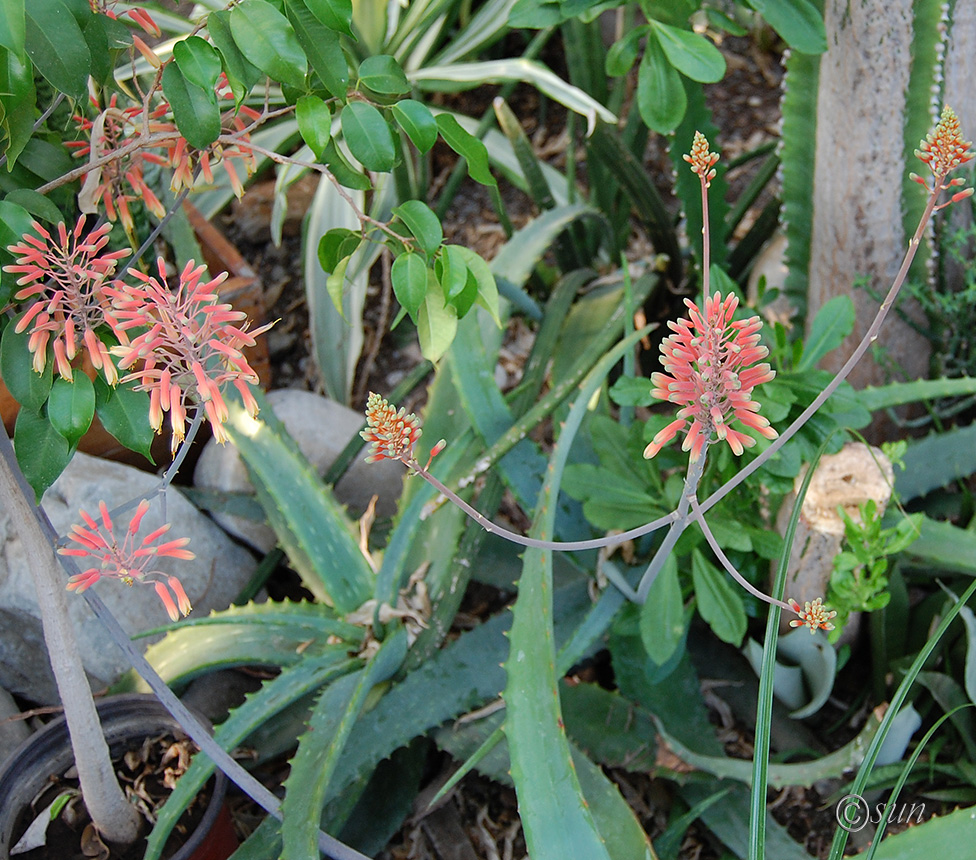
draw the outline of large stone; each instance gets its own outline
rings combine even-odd
[[[0,686],[34,701],[49,704],[59,701],[45,650],[33,583],[20,539],[14,532],[8,511],[0,504]],[[171,522],[170,537],[190,537],[189,549],[197,555],[193,561],[161,558],[156,568],[179,577],[194,608],[191,618],[205,616],[210,610],[227,608],[252,575],[257,563],[248,551],[236,544],[217,526],[172,487],[165,494],[167,521]],[[73,523],[80,522],[79,509],[97,516],[99,500],[111,509],[130,500],[145,498],[158,484],[158,478],[131,467],[78,454],[44,496],[41,503],[59,534],[65,535]],[[80,595],[69,596],[71,622],[75,625],[85,666],[95,690],[113,683],[130,665]],[[170,622],[167,614],[153,587],[147,585],[127,587],[117,580],[105,580],[94,587],[129,635],[134,635]],[[164,522],[160,497],[155,499],[144,519],[139,534],[144,535]],[[129,521],[130,512],[116,516],[115,532],[121,540]],[[158,637],[136,639],[143,649]],[[88,559],[81,557],[76,560],[83,565]]]
[[[364,421],[363,415],[325,397],[296,389],[278,389],[267,394],[268,404],[321,477],[326,472],[352,438],[357,434]],[[335,497],[356,515],[365,509],[374,494],[378,497],[376,511],[380,517],[389,517],[395,513],[405,469],[399,462],[385,461],[369,464],[359,455],[335,487]],[[193,475],[196,487],[229,492],[254,492],[246,468],[232,444],[219,445],[211,439],[203,450]],[[278,543],[274,532],[265,524],[220,512],[214,517],[228,532],[266,553]]]

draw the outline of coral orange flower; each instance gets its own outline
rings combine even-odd
[[[371,392],[368,397],[366,413],[367,427],[360,434],[364,440],[372,444],[366,462],[374,462],[384,459],[393,459],[408,463],[413,460],[413,450],[422,433],[417,417],[414,413],[406,414],[402,406],[399,410],[378,394]]]
[[[17,284],[24,287],[13,296],[18,301],[35,300],[16,324],[15,330],[18,334],[30,327],[29,348],[34,357],[33,368],[40,373],[46,366],[48,344],[53,341],[53,350],[59,375],[70,381],[73,377],[71,364],[82,342],[95,368],[101,369],[107,381],[113,386],[119,378],[106,346],[96,332],[105,325],[114,328],[115,322],[107,296],[108,280],[114,273],[118,260],[130,254],[128,250],[106,252],[111,225],[106,223],[86,233],[85,216],[81,216],[70,234],[63,222],[58,225],[56,239],[36,221],[31,224],[37,235],[25,234],[20,242],[7,247],[16,259],[15,263],[4,267],[4,271],[20,275]]]
[[[828,631],[835,629],[830,620],[837,615],[837,611],[829,611],[823,606],[822,598],[816,598],[813,602],[806,601],[802,609],[796,600],[789,599],[789,607],[797,614],[798,618],[790,621],[790,627],[796,627],[807,626],[810,630],[811,634],[815,633],[819,628]]]
[[[709,187],[711,181],[717,175],[714,166],[719,160],[719,154],[710,152],[708,140],[700,132],[696,131],[694,136],[692,149],[691,153],[681,156],[685,161],[691,164],[691,170],[699,176],[703,182],[705,188]]]
[[[674,421],[658,433],[644,451],[644,458],[652,458],[680,431],[688,429],[682,450],[691,450],[691,460],[697,460],[705,443],[715,438],[726,441],[737,456],[756,443],[754,438],[730,427],[727,421],[735,419],[769,439],[777,437],[766,418],[758,414],[760,405],[751,399],[753,387],[772,379],[775,375],[768,364],[754,364],[768,355],[768,350],[760,344],[761,320],[756,316],[737,321],[732,318],[739,302],[734,293],[724,298],[717,291],[712,298],[706,297],[704,316],[694,303],[685,299],[690,318],[668,323],[673,332],[661,345],[665,373],[652,373],[653,395],[681,406]]]
[[[157,263],[159,278],[137,272],[131,274],[141,282],[133,285],[116,282],[110,292],[115,302],[118,331],[125,333],[135,328],[144,330],[128,344],[116,348],[122,370],[139,366],[122,379],[137,382],[136,389],[150,392],[150,422],[158,433],[161,429],[164,412],[169,412],[173,452],[184,438],[188,401],[202,405],[217,441],[222,444],[229,439],[223,425],[229,416],[220,388],[229,381],[238,389],[249,414],[257,416],[258,407],[248,385],[258,383],[258,376],[242,353],[243,349],[254,345],[256,336],[271,328],[271,323],[248,332],[245,313],[217,301],[216,287],[226,278],[226,272],[207,282],[200,282],[206,267],[189,262],[180,274],[178,285],[172,291],[166,284],[166,267],[161,257]]]
[[[139,502],[120,545],[114,534],[114,526],[105,502],[99,502],[100,523],[83,510],[79,513],[85,525],[74,524],[67,537],[79,546],[62,548],[57,551],[63,555],[95,558],[99,564],[71,577],[66,588],[80,593],[104,577],[115,578],[130,586],[137,582],[151,582],[173,621],[189,614],[192,608],[184,589],[176,577],[150,567],[156,559],[163,557],[191,560],[196,556],[186,548],[190,538],[180,538],[160,543],[156,543],[170,528],[169,522],[154,530],[139,542],[136,536],[143,518],[151,506],[147,500]]]

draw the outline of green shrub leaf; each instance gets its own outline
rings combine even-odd
[[[409,200],[399,206],[393,208],[392,213],[402,221],[415,237],[421,250],[430,257],[440,246],[443,240],[443,231],[439,220],[433,211],[424,203],[418,200]]]
[[[330,29],[350,37],[355,38],[351,28],[352,16],[352,0],[304,0],[305,4],[316,18],[324,25]]]
[[[29,329],[19,334],[14,331],[15,323],[11,321],[5,326],[0,343],[0,374],[9,391],[18,402],[28,410],[39,411],[47,399],[52,387],[53,377],[53,364],[49,355],[43,373],[36,373],[32,366],[33,358],[27,347],[30,335]]]
[[[302,2],[287,3],[286,11],[300,45],[304,51],[310,65],[331,95],[345,102],[349,83],[349,71],[348,62],[340,44],[340,36],[338,32],[322,24]]]
[[[307,68],[307,61],[290,22],[273,5],[263,0],[244,0],[230,12],[231,31],[235,42],[248,61],[275,80],[296,87],[304,87]]]
[[[721,640],[739,647],[746,632],[747,620],[741,597],[738,591],[729,581],[725,574],[707,561],[699,550],[694,550],[692,560],[692,574],[699,613]]]
[[[394,57],[383,54],[368,57],[362,61],[359,70],[359,79],[360,85],[380,95],[400,95],[410,92],[410,85],[403,70]]]
[[[377,172],[386,172],[393,168],[396,158],[396,152],[393,136],[388,124],[378,109],[371,105],[363,102],[351,102],[344,107],[340,116],[344,139],[351,153],[366,169]]]
[[[826,33],[822,16],[815,6],[807,0],[748,0],[748,4],[759,13],[774,30],[796,51],[808,54],[823,54],[827,49]]]
[[[721,80],[726,70],[726,63],[721,53],[706,37],[683,29],[652,21],[658,41],[668,60],[676,69],[689,78],[702,83],[711,83]]]
[[[91,426],[95,411],[95,394],[92,381],[83,372],[74,372],[72,381],[60,378],[54,381],[48,401],[48,418],[53,426],[71,445],[75,445]]]
[[[222,68],[220,56],[215,48],[207,41],[197,36],[191,36],[176,43],[173,48],[173,56],[186,81],[207,91],[214,90]]]
[[[638,71],[637,99],[640,116],[648,127],[661,134],[669,134],[678,126],[685,113],[687,105],[687,97],[680,77],[677,71],[668,60],[653,30],[648,37],[643,58]]]
[[[66,4],[60,0],[33,0],[25,5],[26,13],[25,24],[26,28],[25,47],[27,53],[37,70],[52,86],[80,102],[87,96],[87,80],[91,70],[91,55],[78,22]]]
[[[463,129],[456,119],[449,114],[443,113],[436,116],[436,124],[442,137],[449,147],[466,160],[470,177],[481,184],[488,186],[496,186],[497,182],[490,172],[487,150],[483,142]]]
[[[300,133],[317,160],[321,161],[327,146],[331,138],[331,112],[324,100],[314,95],[308,95],[298,99],[296,106],[296,117]]]
[[[173,115],[180,132],[191,146],[204,150],[217,139],[221,130],[220,113],[213,90],[208,91],[188,81],[177,64],[171,63],[164,68],[162,79],[163,91],[173,110]]]
[[[421,350],[424,357],[432,362],[438,361],[453,343],[457,330],[457,311],[454,306],[445,302],[443,292],[432,271],[426,269],[427,279],[427,287],[423,302],[418,311],[416,319]]]
[[[71,457],[71,450],[66,440],[43,415],[33,410],[24,408],[19,413],[16,421],[13,442],[18,463],[26,479],[35,492],[38,503],[46,489],[54,482],[67,465]]]
[[[421,154],[428,152],[437,140],[438,128],[433,116],[428,108],[420,102],[410,99],[403,99],[394,104],[390,110],[395,120]]]
[[[645,603],[640,607],[639,626],[641,638],[648,655],[658,666],[663,666],[672,656],[682,641],[685,630],[685,616],[676,558],[672,553],[666,560],[664,566],[652,584]]]
[[[96,377],[94,384],[96,397],[96,413],[103,427],[125,447],[142,455],[152,462],[151,447],[155,434],[149,422],[149,394],[120,385],[113,389],[101,377]]]
[[[408,252],[399,256],[393,264],[391,271],[391,280],[394,293],[401,306],[410,314],[411,318],[415,318],[423,302],[427,291],[428,279],[428,271],[422,257],[417,253]]]

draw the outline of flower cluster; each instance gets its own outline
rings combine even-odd
[[[790,627],[796,627],[807,626],[812,634],[821,629],[828,631],[833,630],[834,626],[830,620],[837,616],[837,611],[829,611],[823,606],[822,598],[816,598],[813,602],[806,601],[802,609],[796,600],[790,599],[788,602],[792,611],[796,613],[798,618],[790,621]]]
[[[910,174],[910,178],[925,187],[931,194],[965,184],[964,178],[955,178],[946,182],[948,173],[971,160],[975,153],[969,149],[973,144],[963,138],[957,117],[952,108],[947,105],[943,107],[940,119],[935,128],[920,144],[920,149],[915,150],[915,155],[929,167],[934,177],[932,184],[915,174]],[[939,209],[973,194],[973,188],[968,188],[954,194],[950,200],[937,207]]]
[[[151,505],[144,499],[138,505],[120,545],[114,534],[114,526],[105,502],[99,502],[100,523],[83,510],[79,513],[85,525],[73,524],[68,538],[80,546],[62,548],[57,551],[63,555],[95,558],[99,564],[69,578],[67,589],[82,592],[104,577],[115,578],[130,586],[137,582],[151,582],[173,622],[190,613],[192,606],[180,582],[176,577],[150,567],[154,560],[163,556],[189,561],[196,556],[186,548],[190,538],[182,538],[156,543],[170,528],[169,523],[157,528],[138,542],[136,536],[143,518]]]
[[[406,414],[403,406],[398,410],[385,399],[372,391],[368,397],[366,413],[367,427],[360,434],[364,440],[371,443],[371,447],[366,462],[374,462],[384,459],[392,459],[407,463],[412,462],[414,457],[413,450],[422,433],[417,417],[414,413]]]
[[[114,385],[118,378],[107,348],[95,331],[106,325],[115,329],[115,320],[107,296],[108,280],[114,273],[118,260],[128,255],[128,250],[106,252],[111,225],[107,223],[85,234],[85,216],[81,216],[70,235],[64,223],[59,224],[57,241],[37,222],[31,223],[37,235],[25,234],[19,242],[7,248],[17,258],[15,263],[4,267],[4,271],[21,275],[16,284],[24,287],[13,296],[18,301],[36,299],[16,324],[15,332],[20,333],[32,325],[29,343],[34,369],[40,373],[46,367],[48,343],[53,341],[53,351],[59,375],[72,381],[72,363],[81,340],[93,365],[102,370],[108,382]]]
[[[157,263],[159,278],[138,272],[132,274],[140,282],[134,285],[117,282],[109,291],[114,301],[118,332],[125,337],[130,329],[141,329],[141,334],[114,350],[120,357],[120,369],[136,368],[123,378],[123,382],[136,381],[136,389],[150,392],[150,422],[156,431],[160,432],[164,412],[169,412],[174,452],[185,435],[187,398],[202,404],[217,441],[222,444],[229,439],[223,426],[229,415],[220,388],[229,381],[237,388],[250,415],[256,416],[259,409],[247,383],[258,383],[258,377],[242,352],[243,348],[253,346],[256,336],[271,328],[271,323],[248,332],[246,314],[218,301],[215,289],[226,277],[226,273],[201,284],[205,267],[189,262],[180,274],[178,285],[172,290],[167,286],[165,264],[161,257]]]
[[[691,170],[699,176],[703,182],[705,187],[709,187],[711,180],[715,178],[716,174],[714,166],[719,160],[719,154],[710,152],[708,140],[700,132],[695,131],[691,153],[683,155],[683,159],[691,165]]]
[[[668,323],[673,332],[661,345],[665,373],[652,373],[653,395],[681,406],[676,420],[657,433],[644,452],[644,458],[653,458],[679,431],[688,429],[682,450],[690,450],[692,461],[698,458],[704,445],[715,437],[726,441],[737,456],[756,443],[754,438],[730,427],[728,421],[733,418],[767,438],[774,439],[777,435],[766,418],[758,414],[760,404],[751,399],[753,387],[773,379],[774,373],[767,363],[755,364],[768,355],[768,350],[760,344],[761,320],[755,316],[742,320],[732,319],[739,302],[734,293],[724,298],[717,291],[710,299],[706,295],[704,316],[694,303],[685,299],[690,318]]]
[[[165,208],[145,181],[144,172],[146,164],[158,165],[171,171],[171,189],[175,192],[201,184],[213,185],[214,181],[213,166],[222,164],[237,197],[244,193],[241,178],[232,161],[236,159],[242,164],[246,175],[250,176],[256,168],[256,160],[249,144],[250,138],[244,118],[259,120],[261,116],[257,111],[244,105],[221,114],[222,130],[235,137],[232,142],[218,140],[202,151],[192,148],[170,119],[171,111],[168,102],[161,98],[153,107],[139,103],[120,108],[115,94],[104,110],[95,99],[91,100],[97,116],[93,120],[79,114],[74,118],[85,139],[66,144],[75,150],[75,156],[89,158],[92,164],[78,198],[83,211],[94,212],[100,200],[110,221],[120,220],[129,235],[135,228],[129,205],[138,198],[157,219],[165,216]],[[216,98],[225,100],[234,98],[226,77],[222,73],[215,89]],[[135,36],[139,49],[156,56]]]

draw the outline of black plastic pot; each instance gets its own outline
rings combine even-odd
[[[0,860],[9,860],[9,852],[13,844],[14,829],[20,817],[49,782],[52,775],[62,775],[73,765],[73,757],[65,719],[61,717],[46,725],[17,748],[0,769]],[[147,738],[169,731],[185,735],[178,723],[154,696],[122,695],[98,701],[97,708],[104,734],[114,759],[130,748],[137,748]],[[187,841],[169,860],[225,860],[238,846],[224,801],[227,784],[226,776],[218,769],[209,803],[199,825]]]

